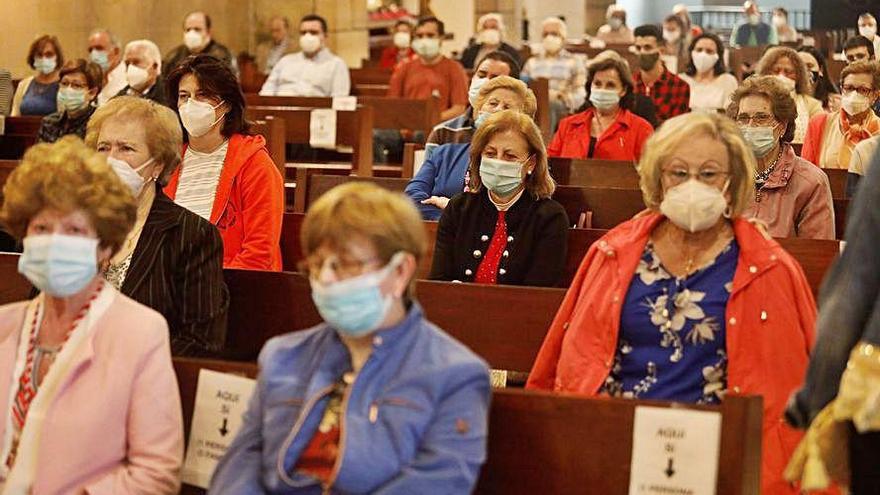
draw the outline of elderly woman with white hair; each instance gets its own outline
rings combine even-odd
[[[567,27],[564,21],[557,17],[548,17],[541,24],[541,50],[526,61],[520,76],[525,80],[540,78],[549,79],[549,90],[551,114],[551,130],[555,132],[559,121],[567,115],[574,112],[584,104],[586,97],[585,83],[587,78],[585,61],[581,56],[567,51],[564,47],[567,36]]]
[[[763,401],[762,494],[795,494],[799,492],[782,479],[782,471],[801,435],[782,421],[787,399],[803,378],[814,339],[816,305],[803,272],[794,259],[760,227],[742,217],[754,195],[755,156],[733,121],[718,114],[690,113],[667,120],[647,142],[640,161],[640,184],[649,212],[621,224],[590,247],[549,330],[526,387],[589,395],[713,404],[732,394],[762,395]]]
[[[488,54],[495,51],[502,51],[511,56],[518,65],[523,65],[517,49],[504,41],[504,35],[506,28],[504,24],[502,15],[497,13],[487,13],[479,18],[475,37],[461,55],[460,63],[467,69],[475,69],[476,62],[482,60]]]
[[[125,95],[142,97],[167,106],[168,104],[165,93],[165,86],[161,74],[162,62],[161,53],[157,45],[149,40],[143,39],[129,42],[124,49],[123,62],[126,67],[126,73],[127,85],[117,96]]]
[[[606,23],[599,28],[596,35],[597,38],[608,44],[630,44],[634,42],[634,38],[632,30],[626,23],[627,14],[625,9],[621,6],[615,3],[608,6],[606,13]]]

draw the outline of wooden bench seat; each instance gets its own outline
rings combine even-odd
[[[531,391],[495,389],[491,400],[486,464],[481,469],[475,494],[531,495],[537,493],[581,493],[622,494],[628,492],[633,444],[633,428],[636,408],[644,406],[721,412],[721,425],[716,494],[721,495],[758,494],[760,485],[762,402],[760,397],[728,396],[720,406],[710,407],[664,402],[585,398],[570,395]],[[258,371],[254,364],[194,359],[175,358],[174,362],[184,414],[184,427],[188,434],[193,414],[199,371],[203,369],[255,377]],[[183,494],[203,494],[204,490],[184,485]]]

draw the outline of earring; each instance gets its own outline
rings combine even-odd
[[[722,214],[725,218],[730,219],[732,216],[732,207],[728,204],[725,208]]]

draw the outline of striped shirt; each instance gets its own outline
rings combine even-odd
[[[228,141],[225,141],[222,145],[212,152],[208,153],[202,153],[194,150],[189,146],[186,151],[183,160],[179,183],[175,199],[176,203],[206,219],[210,220],[217,187],[228,149]]]

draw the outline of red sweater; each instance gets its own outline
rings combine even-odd
[[[583,112],[566,117],[560,121],[558,128],[547,149],[548,156],[553,157],[580,159],[588,158],[614,160],[639,161],[644,144],[653,131],[652,126],[647,121],[627,110],[621,109],[618,113],[615,121],[598,138],[592,157],[587,156],[589,149],[591,126],[591,121],[595,112],[595,108],[589,108]]]
[[[280,172],[265,149],[265,139],[261,136],[251,136],[236,134],[230,138],[226,158],[217,187],[210,222],[217,226],[224,244],[223,268],[281,271],[280,237],[284,210],[284,185]],[[172,200],[176,197],[182,165],[174,171],[164,191]]]

